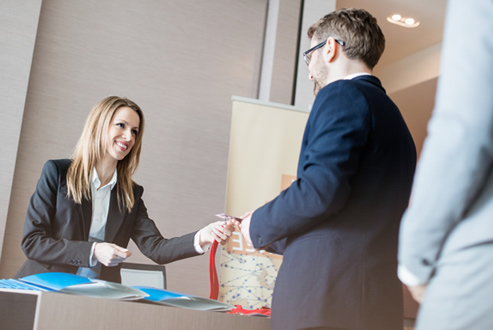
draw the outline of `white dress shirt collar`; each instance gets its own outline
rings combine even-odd
[[[354,73],[349,75],[344,78],[346,80],[350,80],[352,79],[360,76],[371,75],[370,73],[365,72],[361,72],[359,73]]]
[[[97,189],[103,187],[100,187],[101,183],[97,173],[96,168],[95,169],[94,167],[92,176],[91,181],[92,186],[96,188]],[[116,184],[117,182],[117,172],[116,168],[112,178],[108,184],[104,186],[111,185],[110,190],[112,190]]]

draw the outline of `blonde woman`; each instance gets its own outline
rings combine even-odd
[[[121,263],[132,254],[126,248],[131,238],[142,253],[158,264],[162,264],[202,254],[215,239],[223,245],[231,235],[234,228],[231,223],[214,222],[196,232],[169,239],[163,238],[153,221],[149,218],[142,197],[144,188],[133,182],[132,177],[139,164],[144,124],[143,112],[138,105],[128,99],[111,95],[97,103],[90,112],[72,159],[50,160],[46,162],[34,193],[31,198],[27,212],[22,241],[22,248],[28,259],[16,275],[20,277],[46,272],[66,272],[121,283],[120,271]]]

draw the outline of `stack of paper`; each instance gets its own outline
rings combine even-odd
[[[116,283],[100,280],[91,279],[74,274],[57,272],[47,273],[36,274],[18,279],[0,280],[0,288],[11,288],[28,290],[47,291],[53,291],[80,295],[101,298],[128,300],[136,300],[144,298],[149,295],[137,289]]]
[[[178,293],[162,289],[142,286],[135,286],[134,288],[138,289],[148,294],[148,296],[144,298],[146,301],[150,301],[161,304],[189,309],[213,311],[228,311],[234,308],[234,306],[230,304],[206,298],[195,296]]]
[[[29,276],[18,279],[14,279],[0,280],[0,288],[7,289],[14,289],[44,291],[50,291],[80,295],[92,297],[113,299],[130,300],[137,300],[142,299],[149,302],[188,309],[214,311],[229,311],[235,307],[233,305],[214,300],[201,297],[178,293],[166,290],[151,287],[139,286],[132,287],[116,283],[100,280],[92,279],[69,273],[54,272],[52,273],[43,273]]]

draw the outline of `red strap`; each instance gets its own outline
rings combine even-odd
[[[218,299],[219,289],[219,285],[215,261],[215,257],[218,245],[218,241],[214,241],[212,244],[210,254],[209,272],[210,278],[210,299],[216,300]]]
[[[218,246],[218,242],[214,241],[211,246],[210,257],[209,269],[210,277],[210,294],[209,298],[214,300],[218,300],[219,290],[219,285],[217,273],[216,268],[215,257]],[[271,309],[267,307],[258,308],[253,310],[249,310],[245,309],[240,305],[235,305],[235,308],[228,313],[232,314],[253,315],[262,315],[270,317],[271,313]]]
[[[228,312],[227,313],[231,314],[250,315],[261,315],[270,317],[271,313],[271,309],[267,307],[263,307],[252,310],[249,310],[245,309],[240,305],[235,305],[235,308]]]

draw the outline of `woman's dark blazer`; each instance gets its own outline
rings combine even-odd
[[[50,272],[61,272],[76,273],[79,267],[89,267],[89,260],[91,248],[93,243],[88,241],[92,215],[92,201],[84,199],[80,205],[67,197],[66,173],[71,163],[70,159],[48,160],[43,169],[35,191],[30,200],[23,232],[22,248],[28,259],[16,274],[17,278],[39,273]],[[142,253],[158,264],[162,264],[197,255],[193,245],[195,232],[180,237],[169,239],[163,238],[155,224],[148,216],[146,208],[142,199],[143,188],[135,183],[133,188],[135,203],[130,213],[127,209],[118,207],[116,185],[111,193],[109,209],[105,232],[105,242],[112,243],[122,247],[127,247],[130,239],[134,241]],[[102,266],[100,278],[108,281],[121,282],[120,266],[112,267]]]

